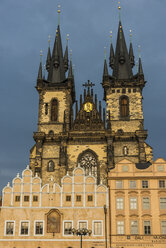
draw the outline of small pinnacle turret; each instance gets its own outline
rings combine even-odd
[[[129,56],[130,62],[132,69],[135,65],[135,59],[133,49],[132,42],[130,42],[129,52]]]
[[[106,80],[109,76],[108,72],[108,68],[106,58],[104,61],[104,65],[103,76],[103,80]]]
[[[46,63],[46,68],[49,73],[51,62],[51,54],[50,45],[48,48],[47,58]]]
[[[66,45],[66,48],[64,56],[64,64],[65,72],[67,72],[68,68],[68,62],[69,64],[68,55],[68,45]]]
[[[111,41],[110,51],[109,64],[109,66],[113,69],[115,57],[114,55],[114,51],[113,46]]]
[[[73,74],[72,61],[70,60],[69,70],[68,75],[68,79],[73,79]]]
[[[141,59],[140,57],[139,59],[138,72],[138,74],[143,76],[144,75],[143,70]]]

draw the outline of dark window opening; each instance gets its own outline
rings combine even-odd
[[[54,170],[54,162],[52,160],[48,162],[47,171],[49,172],[53,172]]]
[[[15,200],[16,202],[20,202],[20,196],[15,196]]]
[[[55,99],[53,99],[51,103],[51,121],[57,121],[58,119],[58,101]]]
[[[128,117],[129,115],[129,101],[127,96],[124,96],[120,98],[120,114],[122,118]]]
[[[24,196],[24,200],[25,202],[29,202],[29,196]]]
[[[66,196],[66,201],[70,202],[71,200],[71,196],[69,195]]]
[[[81,202],[81,195],[77,195],[76,197],[76,201],[79,202]]]

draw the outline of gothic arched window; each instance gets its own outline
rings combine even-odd
[[[122,96],[120,99],[120,113],[121,117],[123,117],[124,118],[129,116],[129,100],[127,96]]]
[[[53,99],[51,102],[51,121],[57,121],[58,119],[58,103],[57,99]]]
[[[54,163],[51,159],[48,163],[47,168],[48,173],[49,172],[53,172],[54,170]]]
[[[78,159],[78,162],[81,167],[84,168],[85,172],[86,177],[87,175],[91,175],[95,177],[96,177],[97,181],[99,181],[99,172],[98,168],[97,157],[92,151],[88,150],[86,151],[81,154],[80,155]]]

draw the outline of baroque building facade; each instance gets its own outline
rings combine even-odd
[[[102,109],[102,105],[93,91],[93,84],[89,81],[83,85],[85,88],[78,102],[76,98],[75,85],[72,63],[68,58],[68,45],[63,53],[60,29],[60,24],[57,28],[53,49],[48,48],[46,67],[48,73],[47,78],[43,74],[41,61],[39,67],[36,88],[39,95],[38,127],[33,136],[35,143],[30,152],[30,166],[24,170],[21,177],[17,175],[13,180],[12,185],[8,184],[2,191],[2,205],[0,209],[0,244],[4,247],[20,248],[25,247],[39,248],[50,247],[75,248],[79,246],[80,239],[72,234],[72,229],[88,229],[90,236],[86,235],[83,239],[85,248],[104,247],[120,248],[131,247],[149,247],[164,248],[166,244],[166,163],[164,159],[153,160],[153,150],[146,142],[148,132],[144,128],[144,121],[142,103],[142,94],[145,82],[142,64],[140,57],[137,74],[132,73],[135,64],[133,47],[131,41],[128,51],[121,21],[119,22],[116,46],[115,52],[111,41],[110,50],[109,65],[112,69],[112,75],[109,75],[107,63],[105,58],[102,84],[106,109]]]

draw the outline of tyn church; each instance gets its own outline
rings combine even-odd
[[[135,65],[135,58],[132,43],[127,48],[121,20],[119,22],[115,50],[111,41],[110,47],[109,66],[113,69],[110,75],[106,58],[105,58],[102,78],[103,98],[106,103],[106,109],[102,109],[102,104],[93,90],[94,83],[88,80],[83,86],[83,92],[77,101],[75,88],[77,87],[74,78],[72,62],[68,55],[68,44],[65,50],[62,49],[61,33],[59,23],[57,27],[53,49],[49,45],[46,64],[47,76],[42,69],[42,62],[40,62],[36,86],[39,97],[38,124],[37,130],[33,135],[35,143],[30,152],[30,165],[13,179],[11,186],[9,182],[2,192],[2,205],[0,209],[0,247],[7,248],[74,248],[78,247],[91,248],[112,248],[145,247],[166,248],[166,162],[162,157],[153,162],[153,150],[146,142],[148,132],[144,128],[144,122],[142,106],[143,90],[146,83],[144,76],[142,64],[140,56],[137,74],[132,73]]]

